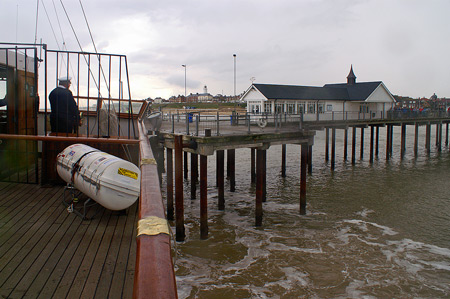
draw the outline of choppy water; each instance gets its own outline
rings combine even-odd
[[[267,152],[267,201],[264,205],[264,219],[262,228],[254,228],[254,187],[250,182],[250,149],[236,150],[236,193],[226,192],[226,211],[218,211],[215,183],[215,155],[208,159],[209,240],[199,240],[199,199],[191,201],[189,183],[185,183],[186,242],[176,244],[176,258],[175,263],[179,298],[393,298],[433,298],[450,296],[450,189],[449,184],[450,154],[444,145],[441,154],[433,147],[431,155],[427,156],[424,150],[425,136],[424,128],[420,129],[419,157],[413,157],[413,133],[407,136],[407,155],[401,161],[399,128],[395,128],[393,157],[389,162],[385,162],[385,129],[381,129],[379,157],[371,166],[369,162],[369,133],[366,129],[365,158],[359,161],[359,129],[357,140],[357,163],[343,162],[343,132],[337,131],[336,167],[333,173],[324,159],[324,132],[318,132],[315,141],[313,159],[313,173],[307,178],[307,215],[299,216],[299,197],[300,147],[296,145],[287,145],[287,178],[281,178],[281,146],[272,146]],[[349,161],[350,157],[351,131],[349,133]]]

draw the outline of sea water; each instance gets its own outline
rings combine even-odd
[[[337,130],[335,171],[330,171],[330,163],[325,161],[325,132],[317,132],[313,149],[313,171],[307,178],[307,215],[299,215],[300,173],[300,145],[287,145],[287,177],[281,178],[281,146],[271,146],[267,153],[267,201],[263,205],[264,214],[262,227],[255,227],[255,186],[250,183],[250,149],[236,149],[236,192],[229,192],[228,181],[225,186],[226,211],[219,211],[217,207],[217,190],[215,186],[215,156],[208,157],[208,216],[209,236],[208,240],[200,240],[199,216],[200,212],[199,193],[196,200],[190,200],[189,180],[184,183],[184,191],[186,241],[174,244],[174,260],[179,298],[427,298],[450,297],[450,153],[444,143],[440,153],[435,146],[434,130],[432,130],[432,152],[428,155],[425,150],[425,128],[421,127],[419,133],[419,152],[416,158],[413,153],[414,131],[411,125],[408,129],[406,156],[400,159],[400,128],[395,127],[393,156],[386,162],[386,128],[380,128],[379,154],[373,164],[369,163],[370,131],[365,129],[364,158],[360,159],[360,129],[357,130],[356,165],[351,165],[351,130],[349,130],[348,161],[343,160],[343,130]],[[445,129],[442,139],[445,144]]]

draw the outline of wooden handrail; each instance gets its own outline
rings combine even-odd
[[[74,141],[82,143],[83,142],[110,143],[113,144],[136,144],[140,142],[140,141],[136,139],[116,138],[102,138],[88,137],[78,136],[75,134],[63,134],[61,132],[59,136],[30,135],[26,135],[4,134],[0,134],[0,139],[11,139],[24,140],[47,141]]]
[[[137,248],[136,263],[134,281],[133,298],[177,298],[177,292],[175,276],[171,253],[170,235],[164,233],[160,233],[155,235],[150,235],[144,234],[137,236]],[[141,187],[139,205],[139,220],[143,220],[153,216],[164,221],[166,219],[160,186],[157,167],[156,163],[142,162],[145,161],[155,161],[146,132],[143,122],[138,122],[139,140],[141,160]]]

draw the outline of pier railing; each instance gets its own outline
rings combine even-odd
[[[286,128],[297,128],[301,129],[305,125],[315,125],[323,123],[337,122],[335,123],[355,122],[405,120],[413,120],[436,119],[448,118],[449,114],[445,111],[422,110],[404,110],[399,110],[371,112],[359,112],[335,111],[320,113],[291,114],[287,113],[278,113],[274,114],[264,113],[255,114],[245,113],[234,113],[225,115],[217,113],[202,114],[201,112],[191,112],[171,114],[172,113],[162,113],[162,117],[163,125],[161,131],[195,136],[199,136],[204,134],[205,129],[211,129],[211,135],[216,136],[238,132],[257,133],[266,128],[273,128],[277,129]],[[230,131],[230,127],[235,128]]]
[[[166,219],[164,207],[156,163],[143,122],[138,122],[141,169],[141,190],[139,204],[139,215],[136,260],[135,275],[133,295],[134,298],[177,298],[177,292],[176,283],[171,253],[169,229]]]

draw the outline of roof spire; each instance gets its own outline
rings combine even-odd
[[[348,76],[347,77],[347,83],[348,85],[352,85],[356,83],[356,76],[354,74],[353,69],[351,64],[351,68]]]

